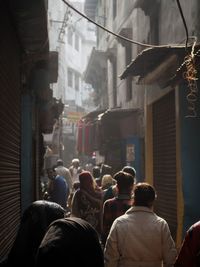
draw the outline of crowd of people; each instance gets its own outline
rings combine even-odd
[[[92,266],[103,267],[159,267],[163,266],[188,267],[195,267],[200,266],[200,221],[193,225],[187,232],[180,249],[178,251],[173,239],[167,222],[156,214],[153,209],[157,197],[155,188],[151,184],[144,182],[136,183],[136,170],[130,166],[126,166],[117,172],[113,174],[112,167],[104,164],[100,166],[81,167],[79,159],[73,159],[70,168],[65,167],[62,160],[58,158],[56,166],[46,170],[48,177],[47,189],[43,196],[43,200],[37,200],[28,207],[23,214],[16,238],[8,256],[0,265],[5,266],[61,266],[65,265],[64,262],[69,262],[72,267],[88,267]]]

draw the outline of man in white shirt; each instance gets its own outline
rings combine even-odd
[[[123,215],[117,218],[113,223],[107,239],[104,252],[105,258],[105,267],[159,267],[163,266],[172,267],[175,261],[177,253],[167,222],[162,218],[156,215],[153,211],[153,204],[156,197],[155,189],[147,183],[137,183],[134,188],[134,202],[132,207]]]
[[[72,161],[72,163],[70,167],[69,168],[70,173],[72,178],[72,183],[79,182],[79,175],[82,171],[82,169],[80,165],[80,162],[78,158],[74,158]]]

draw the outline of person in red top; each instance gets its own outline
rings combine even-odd
[[[75,191],[72,199],[71,206],[71,217],[77,217],[82,219],[90,223],[100,235],[101,231],[101,223],[102,201],[102,193],[97,187],[96,189],[96,184],[94,179],[91,173],[87,171],[83,171],[79,176],[80,185],[79,186],[78,190]]]
[[[103,209],[103,221],[102,240],[102,244],[105,245],[106,240],[113,222],[116,218],[122,215],[131,207],[133,203],[132,196],[132,192],[134,184],[134,177],[128,173],[121,171],[120,171],[115,174],[113,178],[117,181],[117,187],[118,191],[117,196],[111,199],[109,199],[104,202]]]
[[[200,221],[198,221],[189,228],[186,234],[182,244],[178,255],[176,259],[176,261],[174,265],[176,267],[196,267],[200,266]]]

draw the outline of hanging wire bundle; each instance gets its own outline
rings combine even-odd
[[[191,53],[186,56],[184,62],[186,67],[186,71],[184,72],[183,73],[183,77],[186,81],[187,79],[188,87],[189,91],[186,97],[188,102],[188,108],[189,114],[185,117],[197,117],[197,109],[196,105],[198,98],[198,91],[197,82],[198,78],[197,75],[197,71],[195,63],[195,56],[196,56],[198,52],[195,54],[194,55],[194,50],[196,42],[195,41],[192,47]]]

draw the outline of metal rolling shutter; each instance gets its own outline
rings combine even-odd
[[[2,1],[0,5],[0,22],[2,26],[0,28],[0,33],[3,38],[1,38],[0,49],[0,259],[3,259],[7,254],[13,242],[16,233],[20,218],[20,77],[19,72],[20,68],[19,64],[18,47],[17,42],[14,36],[11,25],[9,23],[9,15],[5,13],[5,6]]]
[[[176,189],[176,136],[175,113],[175,95],[174,91],[172,91],[155,103],[153,105],[153,169],[154,185],[156,189],[158,197],[155,207],[155,211],[158,215],[162,217],[168,222],[172,235],[175,240],[176,237],[177,219],[176,196],[177,198]]]

